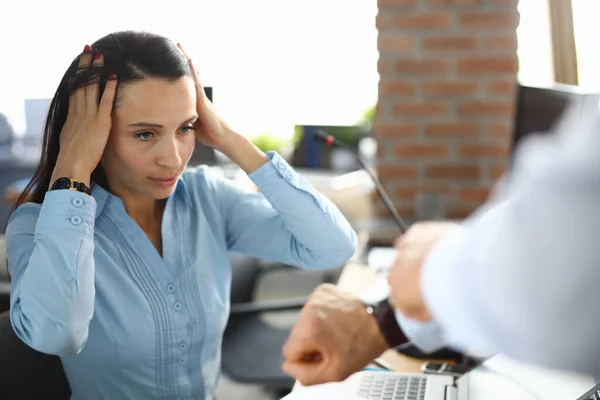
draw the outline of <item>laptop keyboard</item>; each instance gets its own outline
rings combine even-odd
[[[426,388],[427,378],[419,376],[407,376],[387,374],[369,374],[363,378],[357,395],[360,397],[371,400],[424,400]]]

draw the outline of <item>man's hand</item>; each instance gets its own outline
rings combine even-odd
[[[423,321],[427,321],[431,318],[423,299],[421,291],[421,268],[429,253],[442,237],[460,228],[459,224],[447,222],[425,222],[412,225],[410,229],[396,241],[397,256],[388,279],[391,290],[391,296],[394,306],[398,308],[405,317]]]
[[[312,294],[303,309],[296,324],[283,348],[284,362],[283,369],[305,386],[343,380],[352,374],[362,369],[389,347],[381,333],[374,317],[368,314],[360,300],[331,284],[325,284],[318,287]]]

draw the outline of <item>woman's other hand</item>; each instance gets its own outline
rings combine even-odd
[[[197,107],[198,119],[195,124],[195,131],[197,140],[203,144],[214,148],[220,151],[224,151],[229,142],[234,135],[232,130],[227,124],[222,117],[220,117],[210,99],[207,97],[200,79],[198,70],[194,65],[192,60],[188,55],[180,44],[178,44],[179,49],[183,52],[187,59],[192,73],[196,88],[197,98]]]

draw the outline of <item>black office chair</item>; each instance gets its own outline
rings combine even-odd
[[[10,284],[8,281],[4,282],[5,281],[0,281],[0,313],[8,311],[10,307]]]
[[[290,328],[281,328],[272,326],[265,322],[261,314],[280,311],[299,310],[305,305],[306,298],[295,298],[270,301],[254,302],[255,292],[259,279],[265,270],[257,259],[232,253],[230,257],[232,272],[231,305],[230,318],[224,335],[222,349],[222,372],[232,380],[239,383],[256,384],[261,386],[268,391],[284,394],[290,391],[294,384],[294,379],[287,375],[281,368],[283,361],[282,348],[290,333]]]
[[[38,399],[69,400],[71,392],[59,357],[41,353],[34,350],[22,342],[13,331],[8,312],[0,313],[0,399],[13,400],[27,399],[32,400]]]
[[[0,235],[0,313],[9,310],[10,300],[10,285],[6,260],[6,256],[4,240],[4,235]]]

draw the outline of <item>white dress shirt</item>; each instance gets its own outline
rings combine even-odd
[[[422,270],[422,288],[426,304],[433,316],[433,322],[423,324],[397,315],[402,328],[418,347],[428,351],[448,345],[462,349],[475,349],[487,354],[502,353],[513,358],[554,368],[559,368],[600,375],[600,122],[596,109],[590,118],[573,111],[563,119],[553,134],[533,137],[524,142],[516,153],[510,174],[500,194],[465,222],[462,229],[442,239],[427,258]]]

